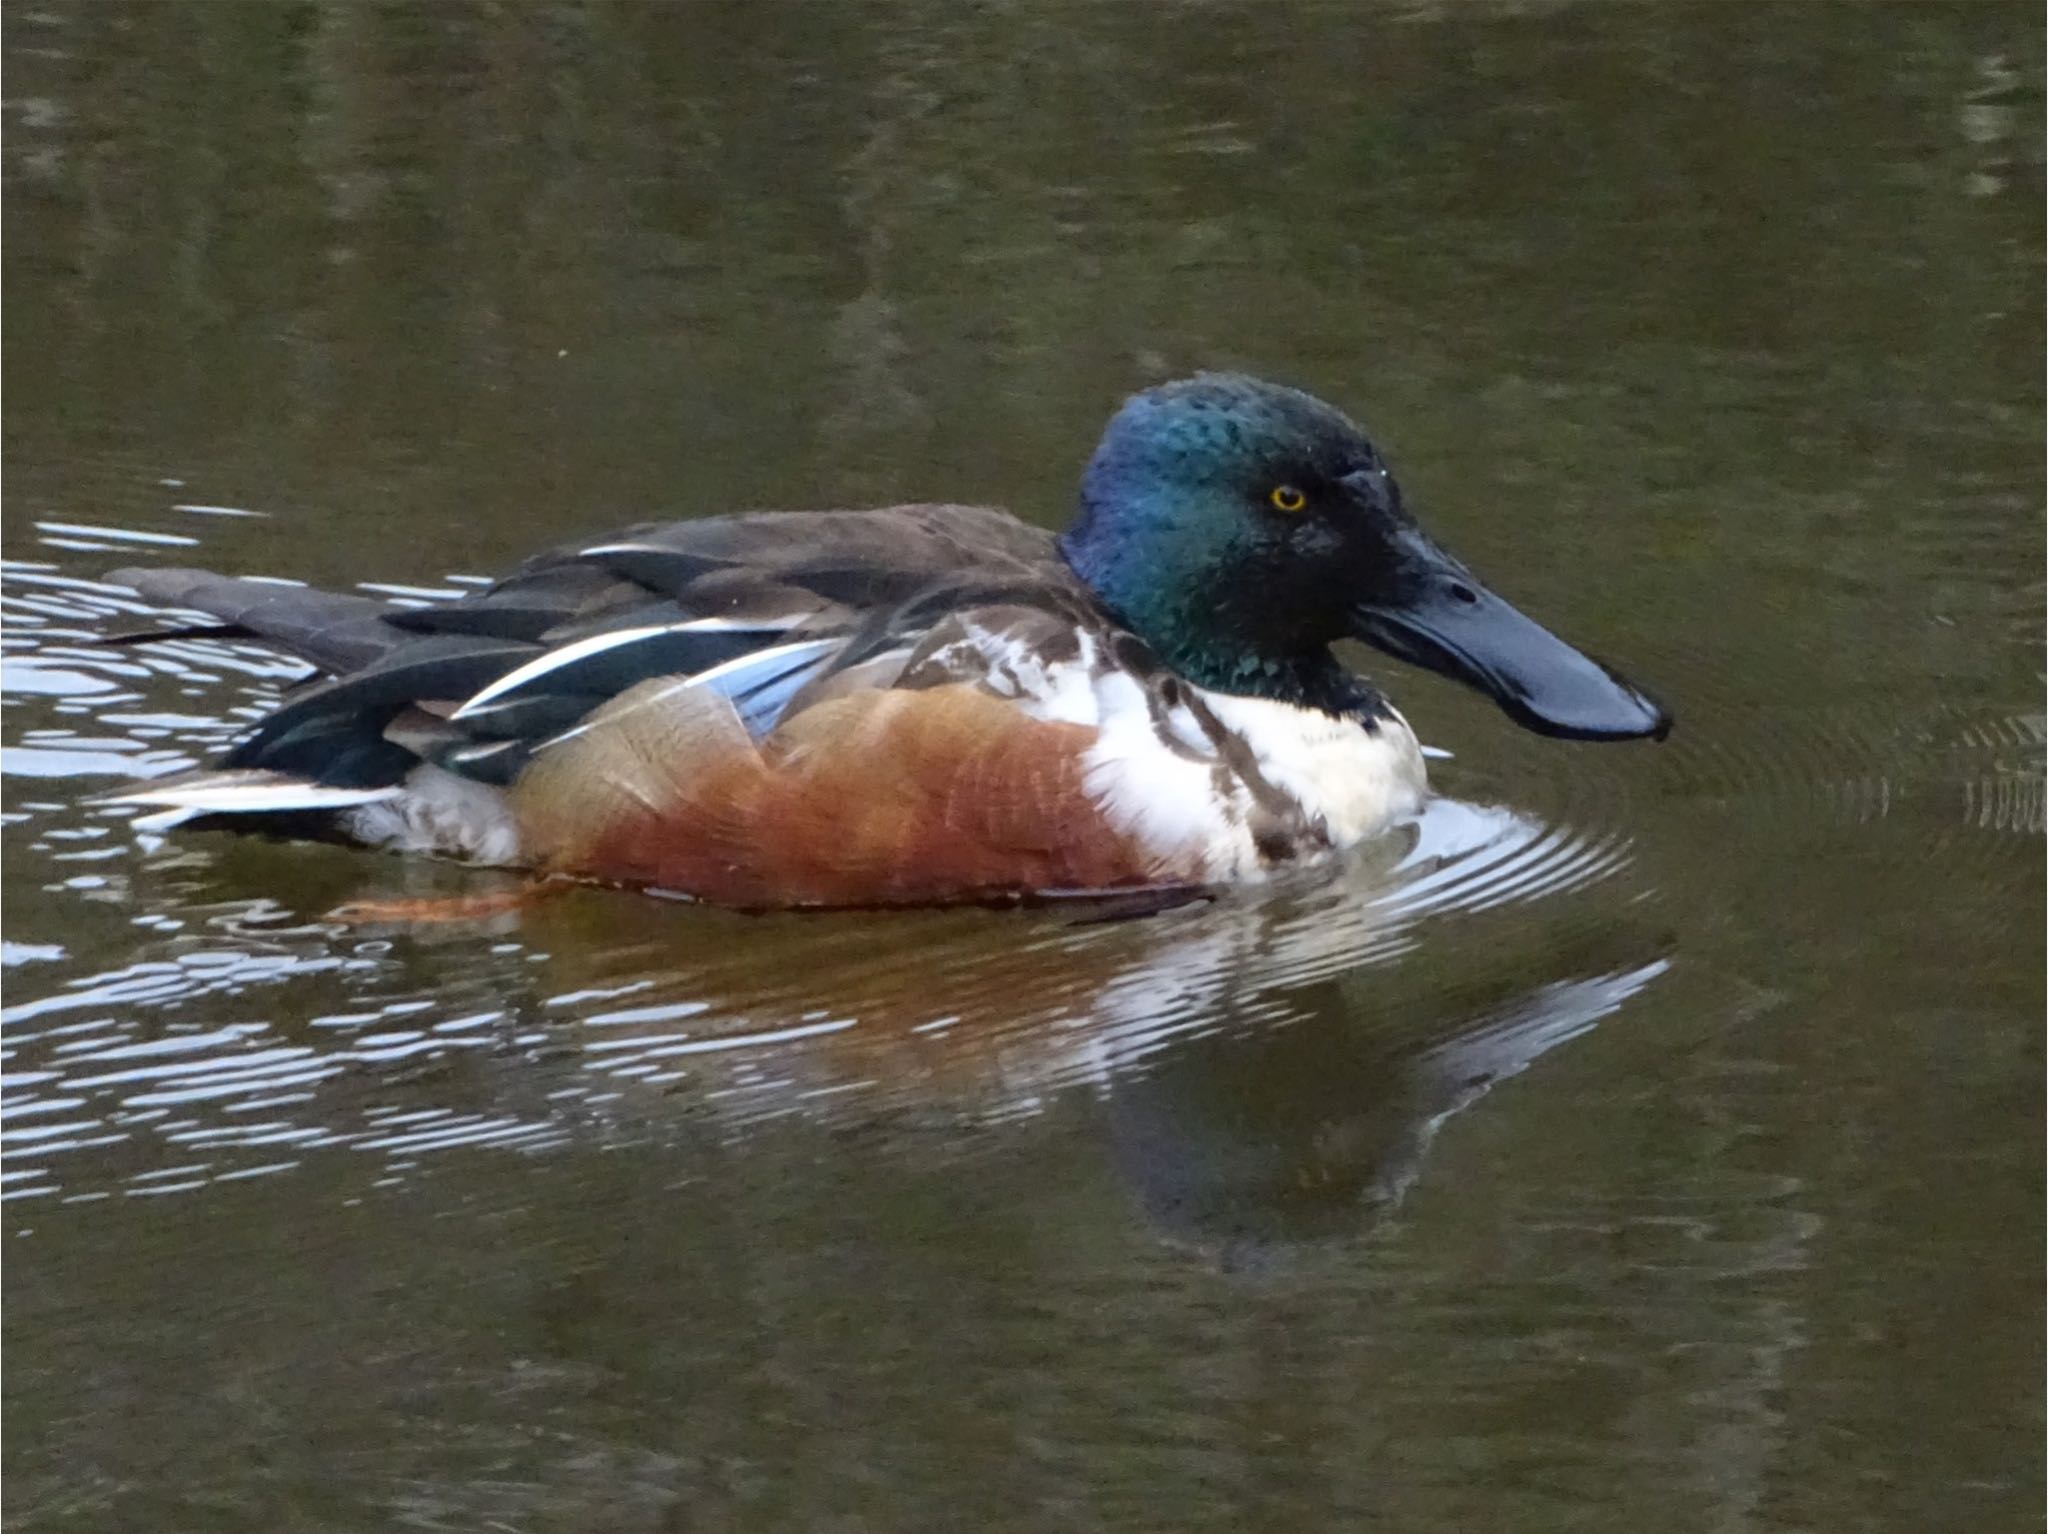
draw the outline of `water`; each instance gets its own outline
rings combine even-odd
[[[367,6],[9,6],[6,45],[5,1389],[9,1521],[21,1529],[1889,1529],[2034,1527],[2042,1492],[2042,22],[2030,7],[1485,6]],[[89,638],[133,602],[97,578],[113,565],[168,561],[426,595],[502,569],[536,547],[655,514],[956,496],[1059,522],[1100,422],[1127,389],[1218,363],[1298,381],[1362,414],[1435,530],[1532,613],[1656,686],[1681,719],[1667,745],[1598,749],[1538,741],[1434,678],[1374,668],[1443,759],[1430,815],[1335,877],[1139,922],[1081,924],[1054,913],[749,918],[596,890],[446,929],[386,929],[331,917],[347,901],[498,889],[497,876],[327,849],[140,837],[89,793],[185,763],[233,735],[293,673],[231,645],[98,650]]]

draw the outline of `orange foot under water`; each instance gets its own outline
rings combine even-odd
[[[483,894],[424,898],[351,901],[330,911],[327,918],[353,925],[383,924],[429,926],[449,925],[483,920],[526,908],[570,886],[560,879],[536,878],[513,888]]]

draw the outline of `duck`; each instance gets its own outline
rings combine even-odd
[[[1479,690],[1529,732],[1575,741],[1665,738],[1673,721],[1648,693],[1523,615],[1422,530],[1374,443],[1342,410],[1304,391],[1241,373],[1205,373],[1141,390],[1116,409],[1083,472],[1075,517],[1057,536],[994,506],[936,503],[819,511],[746,511],[649,524],[540,552],[492,584],[422,605],[183,568],[121,569],[108,576],[156,608],[201,614],[111,637],[124,644],[202,638],[260,643],[313,669],[215,763],[105,796],[148,811],[151,828],[226,829],[431,855],[751,909],[920,906],[1217,890],[1328,862],[1417,814],[1429,791],[1424,755],[1407,720],[1331,647],[1351,639]]]

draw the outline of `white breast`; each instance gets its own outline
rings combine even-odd
[[[1352,846],[1419,808],[1426,791],[1426,771],[1418,743],[1406,721],[1394,711],[1370,728],[1348,719],[1275,701],[1207,692],[1203,696],[1214,715],[1253,751],[1266,782],[1295,800],[1308,815],[1321,821],[1334,847]]]
[[[1256,833],[1266,812],[1257,789],[1232,765],[1248,756],[1265,787],[1286,798],[1312,830],[1298,851],[1348,848],[1418,810],[1426,794],[1426,772],[1418,745],[1406,721],[1391,713],[1370,727],[1320,711],[1248,696],[1196,690],[1197,709],[1181,706],[1160,718],[1140,681],[1109,664],[1090,635],[1077,632],[1071,657],[1049,663],[1036,646],[998,627],[968,622],[954,641],[933,656],[946,670],[1005,696],[1036,718],[1095,726],[1099,736],[1085,756],[1086,787],[1112,825],[1152,853],[1160,877],[1230,882],[1257,878],[1272,870],[1275,849],[1260,846]]]

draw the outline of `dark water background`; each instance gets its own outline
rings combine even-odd
[[[5,1520],[21,1530],[1898,1529],[2037,1527],[2042,1504],[2042,24],[2037,5],[817,4],[8,5],[5,14]],[[96,578],[137,559],[434,592],[544,545],[650,515],[928,497],[991,500],[1057,524],[1103,417],[1129,388],[1198,365],[1241,365],[1325,392],[1367,420],[1425,518],[1531,612],[1654,684],[1682,720],[1665,747],[1573,748],[1518,733],[1481,701],[1385,662],[1374,669],[1432,744],[1444,801],[1340,878],[1137,923],[1075,926],[1043,913],[751,919],[592,890],[487,926],[380,932],[328,918],[344,900],[492,889],[495,876],[329,850],[137,837],[84,795],[197,757],[246,722],[292,672],[231,646],[99,651],[84,641],[131,602]]]

